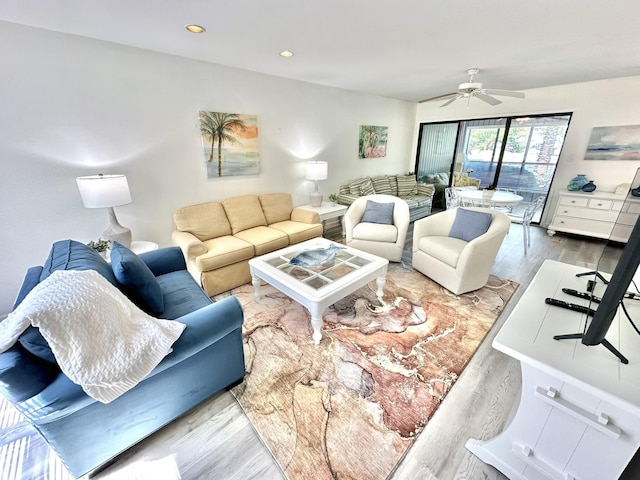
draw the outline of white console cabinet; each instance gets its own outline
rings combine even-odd
[[[630,196],[630,201],[625,204],[628,196],[605,192],[600,193],[572,192],[563,189],[559,195],[555,212],[551,223],[548,228],[548,234],[552,237],[557,231],[601,238],[610,239],[622,242],[626,242],[640,212],[640,201]]]
[[[586,305],[587,301],[562,293],[562,287],[585,291],[589,277],[578,278],[574,275],[588,269],[546,260],[493,342],[493,347],[520,361],[522,374],[522,388],[519,401],[514,407],[511,421],[499,435],[487,441],[470,439],[465,446],[484,462],[493,465],[511,480],[617,480],[640,445],[640,339],[625,318],[616,318],[606,338],[630,360],[628,365],[623,364],[603,346],[583,346],[579,340],[554,340],[552,336],[582,332],[585,320],[583,314],[547,305],[545,297],[554,297],[568,302]],[[628,310],[634,320],[640,320],[640,302],[628,301]]]

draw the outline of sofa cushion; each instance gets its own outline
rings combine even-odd
[[[23,333],[19,338],[20,344],[29,352],[39,358],[53,364],[57,364],[56,360],[47,341],[43,337],[38,328],[30,326]]]
[[[457,238],[469,242],[487,232],[492,221],[492,215],[489,213],[470,210],[462,208],[457,208],[456,217],[452,225],[449,235],[449,237]]]
[[[380,176],[376,177],[372,177],[371,181],[376,194],[387,194],[392,195],[391,185],[387,176]]]
[[[388,175],[387,178],[388,178],[391,190],[391,194],[395,196],[398,196],[398,190],[397,175]]]
[[[177,230],[191,233],[202,241],[222,236],[231,234],[231,228],[224,209],[221,203],[217,202],[209,202],[182,208],[176,211],[173,216],[174,222]]]
[[[249,229],[237,233],[236,237],[250,243],[254,246],[256,256],[262,255],[285,247],[289,244],[288,236],[282,231],[272,228],[261,226]]]
[[[395,205],[395,202],[381,203],[367,200],[365,210],[360,221],[366,223],[386,224],[388,225],[393,224],[393,213]]]
[[[468,242],[458,239],[453,239],[449,237],[439,236],[426,236],[419,239],[418,250],[454,268],[456,267],[462,251],[466,246]]]
[[[281,231],[287,235],[289,240],[289,244],[294,244],[321,236],[323,231],[322,224],[310,224],[293,221],[284,221],[268,225],[269,227]]]
[[[118,285],[110,264],[97,252],[86,245],[76,241],[68,239],[68,240],[57,241],[53,244],[48,257],[44,264],[40,277],[40,283],[55,271],[60,270],[95,270],[115,286],[119,286]]]
[[[352,230],[353,239],[380,242],[388,242],[393,243],[397,241],[398,231],[395,225],[378,224],[370,223],[358,223]]]
[[[205,241],[204,243],[207,249],[206,253],[195,258],[197,268],[202,272],[213,270],[239,262],[251,259],[255,254],[255,249],[252,244],[234,236],[224,236]]]
[[[276,193],[274,194],[267,194],[259,196],[259,200],[261,205],[262,210],[266,219],[267,225],[270,225],[279,222],[290,220],[293,208],[292,198],[290,194],[284,193]]]
[[[111,252],[111,264],[115,277],[126,295],[139,307],[144,311],[159,314],[164,311],[164,304],[163,295],[159,284],[151,270],[134,252],[117,242],[114,242]]]
[[[159,318],[174,320],[185,315],[212,303],[210,299],[187,270],[179,270],[156,277],[164,298],[165,309]]]
[[[267,222],[257,195],[244,195],[226,199],[222,202],[232,230],[232,234],[235,235],[239,232],[259,226],[266,226]]]
[[[372,195],[376,193],[371,180],[368,176],[361,185],[360,188],[360,195],[363,196]]]
[[[397,175],[398,194],[396,194],[400,197],[412,195],[417,193],[417,183],[415,175]]]
[[[361,195],[361,185],[370,177],[363,177],[349,182],[349,193],[353,195]]]

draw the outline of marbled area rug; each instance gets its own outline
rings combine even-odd
[[[444,398],[518,286],[513,282],[494,277],[479,291],[455,296],[418,272],[396,264],[390,264],[382,304],[377,300],[375,281],[324,311],[321,345],[315,345],[311,338],[310,315],[306,309],[272,287],[263,283],[261,301],[255,302],[251,284],[233,290],[245,309],[244,342],[247,373],[243,383],[231,390],[289,480],[354,479],[383,480],[390,475]]]

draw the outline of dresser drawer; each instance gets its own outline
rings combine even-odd
[[[612,204],[613,206],[613,201],[609,200],[599,199],[590,199],[588,203],[588,207],[591,209],[604,210],[611,210]]]
[[[600,210],[568,206],[559,206],[556,213],[557,216],[581,218],[579,219],[596,220],[610,222],[614,222],[617,220],[619,213],[614,211],[606,210]],[[554,223],[558,223],[555,220]]]
[[[568,232],[594,236],[604,238],[608,238],[612,230],[613,226],[612,222],[599,221],[581,218],[560,216],[556,216],[553,221],[553,225],[549,227],[555,229]]]
[[[560,205],[564,205],[580,207],[587,207],[588,205],[589,199],[585,197],[586,198],[581,198],[564,196],[560,196],[559,203]]]

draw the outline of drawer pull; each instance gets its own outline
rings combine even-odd
[[[576,201],[575,200],[571,200],[571,203],[576,203]]]
[[[551,406],[573,417],[587,425],[615,439],[619,438],[622,432],[620,428],[610,423],[607,415],[601,412],[597,415],[591,413],[581,408],[562,398],[557,390],[552,387],[546,388],[538,386],[535,391],[536,396]]]

